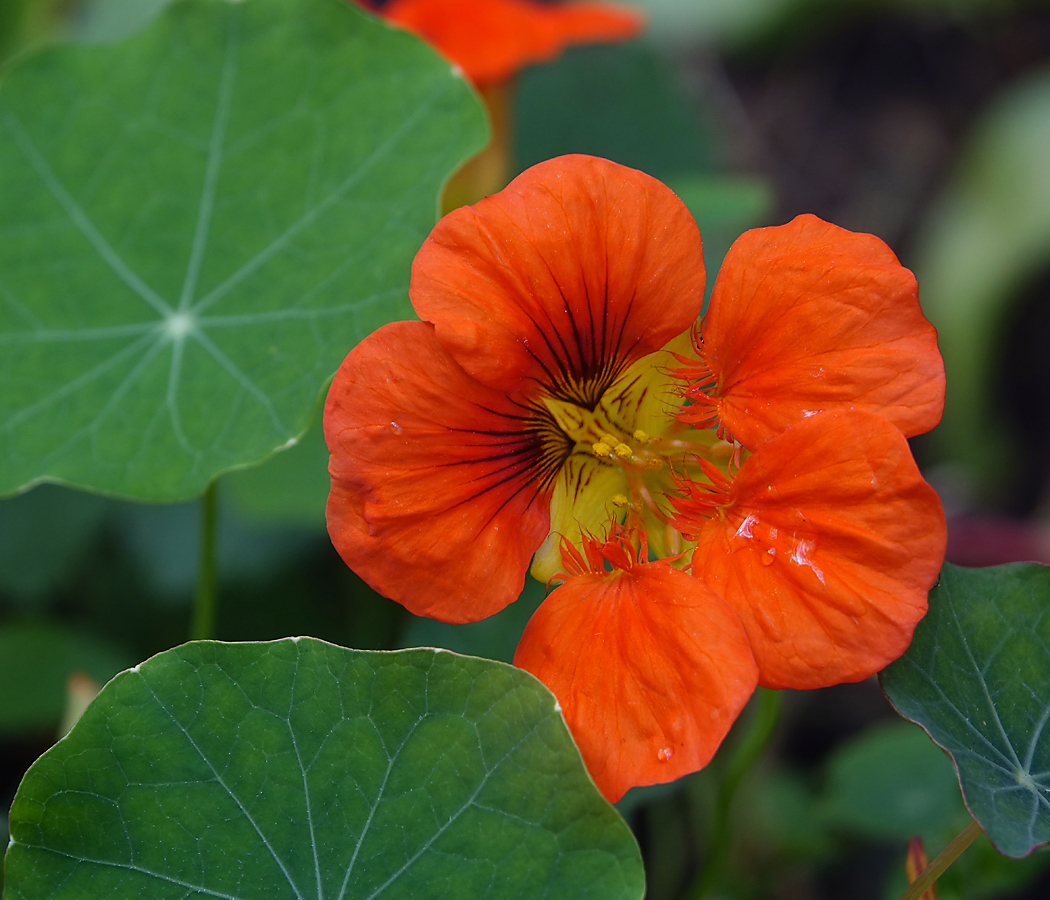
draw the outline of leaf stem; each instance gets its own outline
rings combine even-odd
[[[190,634],[191,640],[202,640],[214,638],[216,611],[216,481],[213,480],[207,487],[201,501],[201,519],[197,585]]]
[[[976,821],[972,820],[923,871],[901,896],[899,900],[918,900],[929,890],[944,871],[953,863],[981,832],[981,828]]]
[[[753,767],[772,738],[780,718],[782,699],[780,691],[758,687],[756,697],[756,706],[746,730],[736,745],[726,767],[718,789],[711,818],[710,837],[706,864],[685,896],[691,900],[701,900],[719,883],[728,860],[731,838],[729,819],[735,795],[744,777]]]

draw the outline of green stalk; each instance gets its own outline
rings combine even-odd
[[[216,481],[211,481],[201,500],[201,520],[197,586],[190,635],[191,640],[202,640],[214,638],[216,610]]]
[[[929,890],[944,871],[953,863],[981,832],[981,828],[976,821],[971,821],[961,833],[954,838],[951,842],[923,871],[901,896],[900,900],[918,900]]]
[[[780,718],[782,699],[779,691],[758,687],[756,707],[746,730],[736,745],[725,769],[716,797],[709,830],[710,840],[706,863],[685,896],[691,900],[701,900],[721,882],[726,865],[731,843],[730,825],[729,821],[733,800],[744,777],[753,767],[771,740]]]

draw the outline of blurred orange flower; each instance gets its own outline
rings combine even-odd
[[[628,8],[598,2],[542,3],[531,0],[393,0],[377,10],[384,18],[417,34],[462,68],[467,77],[479,86],[505,81],[527,65],[552,60],[570,45],[623,40],[636,36],[643,27],[642,15]]]

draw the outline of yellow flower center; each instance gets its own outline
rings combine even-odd
[[[607,537],[612,523],[622,523],[630,513],[640,518],[647,530],[654,557],[674,556],[684,549],[683,538],[670,522],[671,506],[667,495],[674,489],[674,473],[695,473],[697,455],[725,466],[734,451],[733,445],[719,439],[712,429],[697,430],[680,422],[675,415],[681,401],[672,372],[675,365],[672,350],[679,349],[673,344],[636,362],[602,393],[593,409],[562,398],[543,397],[542,404],[569,449],[554,483],[551,510],[551,531],[533,560],[532,575],[545,582],[560,570],[562,537],[580,547],[584,536]]]

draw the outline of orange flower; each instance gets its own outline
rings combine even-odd
[[[642,28],[642,16],[633,10],[602,3],[569,3],[557,5],[526,0],[393,0],[378,11],[383,17],[417,34],[461,67],[468,78],[479,86],[505,81],[525,66],[554,59],[569,45],[623,40],[636,36]]]
[[[324,423],[333,484],[326,514],[333,542],[347,563],[375,588],[419,614],[460,622],[484,618],[518,598],[531,557],[547,539],[534,571],[545,581],[557,571],[559,535],[607,530],[619,496],[661,473],[671,483],[661,455],[685,450],[647,441],[664,424],[685,430],[668,415],[674,391],[661,348],[696,322],[704,297],[701,239],[691,215],[669,189],[645,174],[593,157],[567,156],[535,166],[498,194],[452,213],[440,221],[416,257],[409,295],[425,322],[390,324],[367,338],[345,359],[328,394]]]
[[[417,612],[454,622],[483,618],[516,599],[528,568],[541,580],[564,579],[529,623],[515,659],[554,690],[598,787],[613,800],[632,785],[669,780],[706,764],[757,681],[769,687],[807,688],[864,678],[904,652],[943,558],[946,528],[938,497],[920,476],[901,430],[914,434],[935,424],[943,399],[943,370],[932,329],[919,314],[913,279],[881,242],[809,218],[743,235],[726,258],[707,317],[692,341],[705,287],[700,238],[692,218],[670,191],[646,175],[600,159],[570,155],[535,166],[498,194],[444,217],[424,244],[412,269],[411,300],[424,321],[386,325],[351,352],[336,377],[325,408],[325,433],[331,452],[330,533],[343,558],[375,588]],[[649,563],[648,544],[667,560]]]
[[[616,527],[607,541],[585,537],[582,552],[567,542],[563,549],[568,581],[550,594],[528,623],[513,662],[536,676],[554,692],[593,780],[609,801],[614,803],[632,786],[670,781],[706,766],[756,686],[757,670],[739,618],[722,599],[702,583],[665,562],[648,562],[644,537]]]

